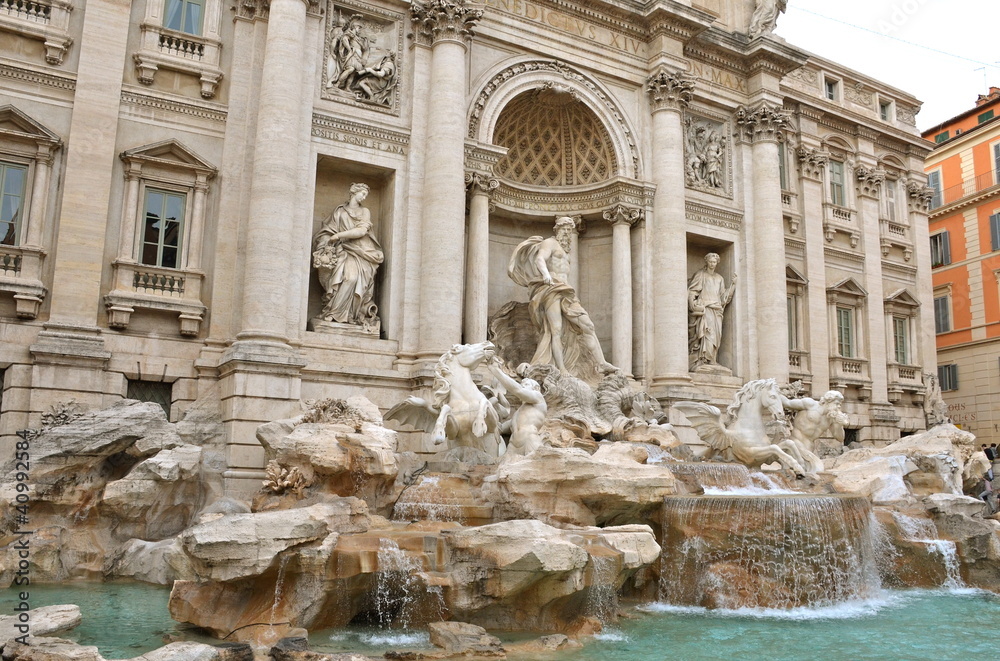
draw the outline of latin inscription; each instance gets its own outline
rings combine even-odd
[[[401,155],[405,155],[405,149],[402,145],[386,142],[355,134],[347,133],[331,129],[322,128],[324,129],[313,128],[313,136],[329,139],[365,148]]]
[[[691,63],[691,73],[695,76],[702,79],[741,93],[747,93],[747,83],[745,79],[718,68],[695,61]]]
[[[562,12],[552,10],[532,2],[524,0],[485,0],[488,7],[548,26],[554,29],[634,55],[644,54],[646,43]]]

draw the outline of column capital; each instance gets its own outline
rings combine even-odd
[[[909,201],[909,207],[911,211],[924,213],[928,213],[935,195],[934,189],[912,180],[907,183],[906,188]]]
[[[800,146],[796,151],[799,161],[801,171],[804,177],[816,180],[820,180],[822,176],[822,172],[829,161],[830,155],[828,152],[816,149]]]
[[[790,116],[781,106],[773,106],[764,102],[751,109],[741,105],[736,110],[734,115],[741,134],[748,142],[775,142],[783,138],[783,134],[790,124]]]
[[[646,91],[649,96],[651,107],[653,113],[663,110],[674,110],[679,111],[688,105],[692,97],[695,85],[694,77],[680,71],[673,72],[664,67],[662,67],[648,78],[646,84]]]
[[[603,212],[603,218],[614,226],[620,224],[625,224],[630,227],[639,221],[644,215],[642,209],[635,207],[629,207],[622,204],[618,204],[608,209]]]
[[[465,45],[474,35],[474,29],[484,13],[482,6],[474,5],[463,0],[413,0],[410,13],[416,40],[427,45],[447,40],[457,41]]]
[[[485,173],[470,171],[465,172],[465,183],[471,195],[482,194],[489,196],[498,188],[500,184],[499,180]]]
[[[873,168],[863,165],[859,165],[855,167],[856,185],[856,189],[859,195],[877,199],[880,195],[881,187],[885,179],[886,174],[885,170],[878,168]]]

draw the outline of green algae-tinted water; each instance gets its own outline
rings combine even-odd
[[[195,635],[170,619],[167,606],[170,588],[140,583],[126,582],[74,582],[58,585],[31,585],[26,588],[12,588],[0,591],[0,613],[12,615],[19,591],[28,590],[31,608],[61,604],[76,604],[81,608],[82,622],[75,630],[53,635],[85,645],[96,645],[104,657],[110,659],[126,659],[136,657],[177,639],[194,639]]]
[[[719,661],[731,659],[766,659],[770,661],[960,661],[1000,658],[997,641],[1000,622],[1000,596],[975,590],[940,591],[887,591],[882,598],[859,604],[847,604],[817,609],[802,608],[789,611],[707,611],[703,609],[650,605],[638,620],[629,621],[582,649],[559,656],[559,661],[662,661],[669,658],[686,661]]]

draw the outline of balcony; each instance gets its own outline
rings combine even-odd
[[[930,207],[932,211],[938,208],[960,202],[964,199],[984,192],[993,188],[1000,190],[1000,183],[998,183],[998,173],[988,172],[965,180],[960,184],[946,188],[940,192],[935,191],[931,201]]]
[[[204,274],[198,271],[169,269],[137,264],[119,259],[113,263],[115,290],[105,296],[109,327],[124,331],[128,326],[135,309],[147,309],[178,314],[180,335],[190,337],[198,336],[206,310],[200,299]]]
[[[16,314],[18,318],[27,319],[36,318],[46,294],[46,290],[40,279],[43,251],[34,248],[0,245],[0,292],[12,293],[16,304]]]
[[[45,48],[45,61],[51,65],[60,65],[73,41],[68,32],[70,12],[73,8],[72,3],[65,0],[0,0],[0,30],[17,34],[27,38],[42,41]]]
[[[881,218],[879,223],[880,229],[880,246],[883,257],[888,257],[893,246],[898,247],[902,252],[904,261],[908,262],[912,259],[913,253],[913,244],[909,237],[909,227],[885,218]]]
[[[895,363],[887,363],[888,387],[888,398],[891,403],[899,402],[903,392],[920,393],[924,392],[923,378],[920,367]]]
[[[833,355],[830,359],[830,381],[832,389],[843,390],[852,386],[859,390],[859,398],[864,400],[871,398],[871,381],[868,360],[859,358],[847,358]]]
[[[188,74],[198,77],[201,84],[201,97],[208,99],[213,98],[223,75],[220,65],[221,49],[221,42],[212,38],[179,32],[151,23],[144,23],[140,26],[141,38],[139,51],[133,55],[138,79],[143,85],[152,85],[157,71],[161,68]]]
[[[852,248],[856,249],[860,241],[860,229],[856,220],[856,212],[850,209],[829,203],[823,203],[824,217],[823,223],[824,235],[827,242],[833,242],[837,232],[847,234]]]

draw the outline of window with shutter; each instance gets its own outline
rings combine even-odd
[[[928,173],[928,186],[933,190],[933,194],[931,202],[931,210],[940,207],[942,203],[941,184],[941,178],[940,171],[936,171]]]
[[[934,298],[935,329],[937,334],[951,332],[950,307],[950,296],[946,295]]]
[[[991,215],[990,220],[991,244],[991,251],[996,251],[1000,250],[1000,213]]]
[[[932,268],[950,264],[951,263],[950,250],[950,236],[948,231],[946,231],[930,236]]]

